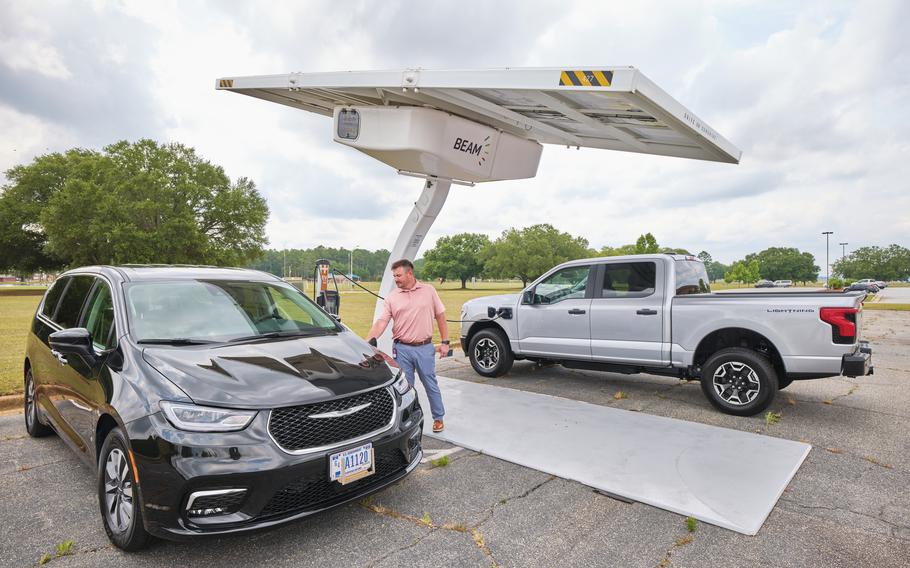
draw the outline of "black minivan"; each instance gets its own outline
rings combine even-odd
[[[291,285],[272,275],[250,270],[181,266],[84,267],[61,274],[40,303],[29,334],[24,365],[25,419],[29,434],[36,437],[55,432],[96,472],[102,523],[113,544],[125,550],[143,548],[151,535],[173,540],[202,535],[242,532],[281,524],[369,494],[406,476],[420,462],[423,415],[415,393],[392,360],[368,344]]]

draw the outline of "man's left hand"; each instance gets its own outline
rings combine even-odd
[[[447,356],[450,349],[450,345],[441,343],[438,346],[437,350],[439,353],[440,358],[443,358]]]

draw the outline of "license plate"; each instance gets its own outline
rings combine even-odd
[[[374,452],[371,442],[361,446],[333,454],[329,457],[329,475],[330,481],[337,481],[343,485],[371,475],[375,473],[374,460]]]

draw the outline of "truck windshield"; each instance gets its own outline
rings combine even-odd
[[[709,279],[707,273],[704,263],[698,261],[678,260],[674,262],[675,266],[676,282],[676,295],[682,295],[710,293]]]
[[[129,314],[131,333],[135,340],[153,343],[191,344],[294,335],[309,335],[322,334],[341,330],[334,320],[292,286],[266,282],[203,280],[133,282],[126,289],[126,302]]]

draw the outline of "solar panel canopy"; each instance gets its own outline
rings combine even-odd
[[[519,137],[545,144],[597,148],[732,163],[739,163],[741,151],[696,115],[667,94],[634,67],[589,67],[585,68],[516,68],[477,70],[438,70],[358,71],[227,77],[216,80],[216,88],[239,93],[331,117],[337,107],[393,106],[433,108],[489,126]]]

